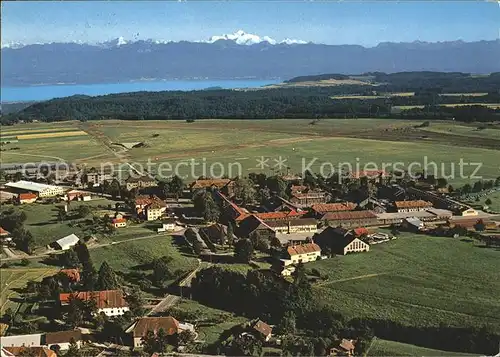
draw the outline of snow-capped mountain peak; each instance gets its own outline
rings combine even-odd
[[[107,48],[117,47],[128,44],[130,42],[126,40],[121,35],[120,37],[110,40],[104,42],[98,43],[99,46]]]
[[[279,44],[305,44],[305,41],[292,39],[287,38],[280,42],[268,36],[261,37],[257,35],[248,33],[242,30],[239,30],[231,34],[225,34],[217,36],[213,36],[209,38],[209,40],[202,42],[213,43],[220,40],[226,40],[233,41],[240,45],[251,45],[266,42],[272,45]]]

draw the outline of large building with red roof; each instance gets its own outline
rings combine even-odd
[[[103,313],[108,316],[117,316],[122,315],[129,310],[128,305],[124,298],[123,292],[120,290],[106,290],[104,291],[93,291],[69,293],[61,293],[59,296],[60,305],[64,306],[68,305],[71,299],[74,298],[86,301],[93,300],[96,302],[98,314]]]

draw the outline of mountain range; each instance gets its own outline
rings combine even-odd
[[[456,41],[431,43],[423,42],[401,43],[381,43],[374,47],[365,47],[358,45],[332,45],[309,43],[300,40],[288,39],[281,41],[237,31],[233,34],[214,36],[205,41],[191,42],[186,41],[174,42],[151,40],[128,41],[122,38],[96,44],[76,43],[56,43],[9,46],[2,48],[2,64],[1,68],[2,86],[17,86],[64,83],[84,84],[97,83],[111,83],[144,80],[208,79],[287,79],[298,76],[326,73],[350,74],[372,72],[434,71],[447,72],[464,72],[482,74],[500,71],[500,40],[471,42]]]

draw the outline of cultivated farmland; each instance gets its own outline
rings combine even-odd
[[[15,312],[20,302],[15,300],[19,295],[18,289],[24,289],[28,281],[39,281],[44,277],[52,275],[57,272],[57,268],[20,268],[6,269],[2,268],[1,275],[1,289],[0,304],[2,313],[9,307]]]
[[[151,171],[158,174],[158,164],[166,162],[173,167],[162,174],[170,175],[178,164],[180,175],[188,175],[187,181],[193,179],[190,168],[186,167],[193,159],[199,163],[198,168],[203,170],[201,165],[205,164],[208,170],[215,161],[223,165],[228,175],[238,175],[238,165],[231,172],[227,169],[230,162],[242,166],[242,174],[251,171],[259,171],[257,159],[263,157],[269,159],[270,165],[261,170],[268,175],[274,172],[275,159],[283,158],[282,170],[302,171],[305,165],[314,160],[310,167],[315,170],[332,162],[336,170],[339,163],[346,162],[352,165],[373,162],[380,166],[384,163],[401,162],[406,165],[412,162],[424,163],[425,156],[430,161],[443,164],[447,174],[452,164],[458,165],[461,157],[468,162],[483,162],[480,175],[486,178],[496,178],[498,174],[498,151],[500,147],[500,139],[494,127],[478,130],[477,126],[433,121],[429,127],[417,128],[421,121],[397,120],[353,119],[321,120],[313,124],[310,120],[201,120],[191,123],[180,121],[95,121],[78,124],[73,131],[82,130],[90,135],[82,136],[21,140],[17,143],[6,145],[3,154],[4,162],[19,162],[53,158],[66,160],[98,167],[103,163],[118,164],[127,161],[144,165],[151,161]],[[139,142],[145,143],[141,147],[129,149],[111,144]],[[31,124],[21,124],[8,129],[12,132],[19,132],[22,126],[29,128]],[[452,183],[463,184],[468,178],[456,178]],[[195,171],[195,177],[212,172]],[[43,124],[36,123],[37,130],[43,130]],[[465,167],[465,173],[470,175],[472,168]],[[221,175],[220,170],[214,169],[213,175]],[[6,150],[15,145],[20,150]],[[60,126],[68,129],[68,122]]]
[[[497,296],[500,291],[500,262],[498,250],[485,248],[468,241],[457,239],[407,234],[402,234],[400,238],[385,244],[372,246],[371,252],[338,257],[308,264],[308,268],[316,269],[330,278],[316,285],[315,290],[325,304],[330,304],[346,315],[352,317],[365,317],[391,320],[414,326],[437,326],[442,323],[458,326],[481,326],[487,323],[500,332],[500,301]]]

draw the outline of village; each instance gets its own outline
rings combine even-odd
[[[150,174],[131,175],[121,183],[110,173],[89,169],[63,181],[54,176],[51,180],[41,179],[36,171],[24,172],[13,166],[4,171],[6,181],[0,188],[2,211],[0,232],[3,252],[2,269],[16,263],[28,267],[35,258],[55,261],[60,270],[38,282],[30,282],[23,293],[24,300],[43,298],[43,303],[30,305],[32,310],[41,309],[49,319],[48,328],[42,326],[29,329],[20,329],[22,311],[2,311],[2,356],[62,356],[95,355],[151,355],[168,352],[201,352],[194,346],[202,344],[195,319],[173,314],[175,304],[181,299],[196,299],[196,286],[202,284],[198,274],[205,269],[245,266],[287,284],[300,284],[300,279],[307,279],[309,284],[322,281],[321,272],[315,278],[305,271],[310,264],[353,254],[368,254],[379,245],[395,240],[404,232],[431,237],[473,238],[491,250],[500,247],[500,212],[491,211],[487,206],[478,209],[456,197],[456,189],[441,179],[432,177],[419,180],[406,180],[382,171],[350,172],[341,183],[317,177],[308,171],[301,176],[288,172],[268,177],[261,173],[250,173],[248,177],[222,178],[201,177],[187,183],[177,176],[162,182]],[[178,247],[197,260],[197,266],[186,272],[174,272],[168,259],[153,261],[153,283],[161,282],[161,296],[148,302],[143,296],[148,284],[123,284],[105,260],[100,267],[93,267],[89,252],[97,247],[123,244],[119,234],[133,232],[124,240],[146,240],[156,236],[166,240],[175,240]],[[282,348],[296,329],[267,321],[260,316],[248,316],[249,320],[238,327],[226,343],[236,353],[251,355],[243,346],[273,349]],[[23,225],[19,208],[38,207],[44,210],[57,210],[58,224],[69,221],[78,229],[66,235],[47,237],[42,246]],[[370,340],[362,329],[340,334],[323,346],[322,355],[354,356],[365,353]],[[500,178],[481,184],[485,190],[500,190]]]

